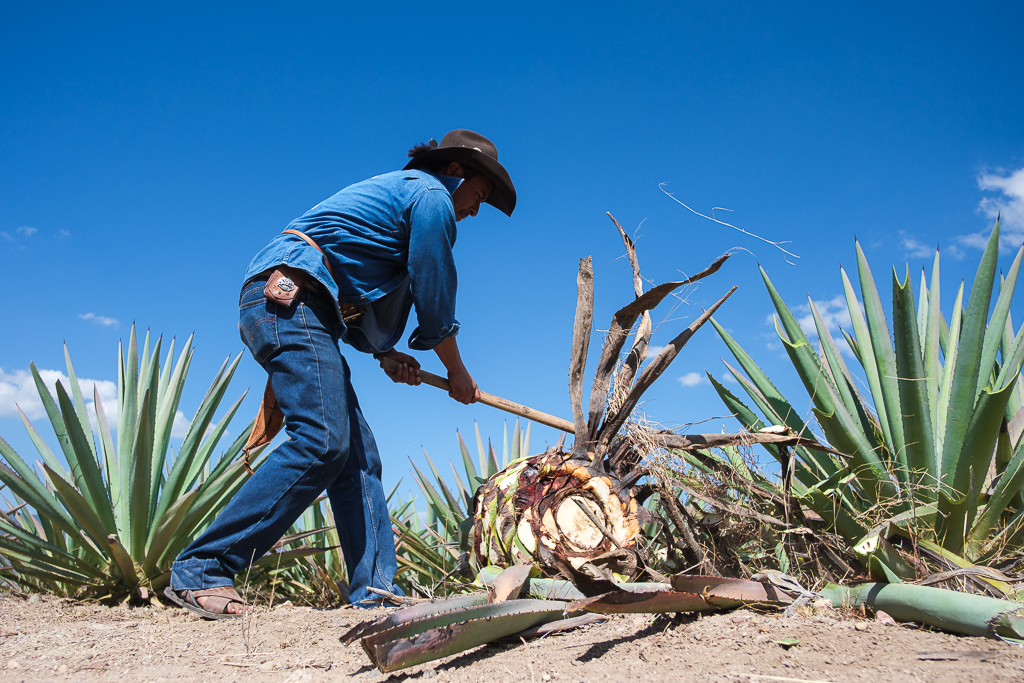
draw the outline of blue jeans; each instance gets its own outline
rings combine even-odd
[[[374,438],[360,410],[351,382],[349,368],[338,347],[341,324],[327,295],[305,289],[290,309],[264,299],[265,278],[255,279],[243,289],[240,299],[240,336],[256,360],[265,368],[285,418],[288,440],[272,451],[209,527],[173,562],[171,582],[173,589],[200,589],[233,584],[233,578],[271,548],[326,488],[334,515],[349,576],[351,603],[372,605],[380,598],[366,589],[371,586],[401,595],[401,590],[392,583],[397,567],[392,530],[381,479],[381,464]]]

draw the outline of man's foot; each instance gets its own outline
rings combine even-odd
[[[205,619],[214,620],[236,618],[253,609],[238,594],[232,586],[222,586],[206,589],[192,590],[186,589],[174,591],[169,585],[164,592],[164,596],[176,604],[189,610]]]

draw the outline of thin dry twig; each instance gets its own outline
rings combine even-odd
[[[666,183],[660,183],[659,188],[669,197],[693,213],[701,217],[724,226],[729,227],[742,233],[760,240],[775,247],[784,253],[794,258],[801,258],[780,245],[789,243],[789,241],[778,242],[770,240],[750,232],[742,228],[701,213],[695,210],[680,200],[665,189]],[[787,263],[793,264],[789,259],[785,259]]]

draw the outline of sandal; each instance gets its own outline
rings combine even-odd
[[[227,612],[228,605],[235,603],[242,605],[246,611],[251,608],[237,593],[232,586],[221,586],[207,589],[193,590],[188,589],[176,590],[169,586],[164,591],[164,596],[171,601],[179,606],[189,610],[207,620],[233,619],[242,616],[242,613]],[[205,597],[214,597],[224,601],[215,609],[208,609],[199,604],[198,599]]]

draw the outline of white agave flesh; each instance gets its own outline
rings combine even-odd
[[[603,537],[601,532],[579,506],[584,505],[592,513],[595,518],[600,520],[604,515],[596,503],[591,499],[579,496],[572,496],[563,499],[556,512],[555,517],[562,540],[578,551],[584,552],[595,548],[600,545]]]

